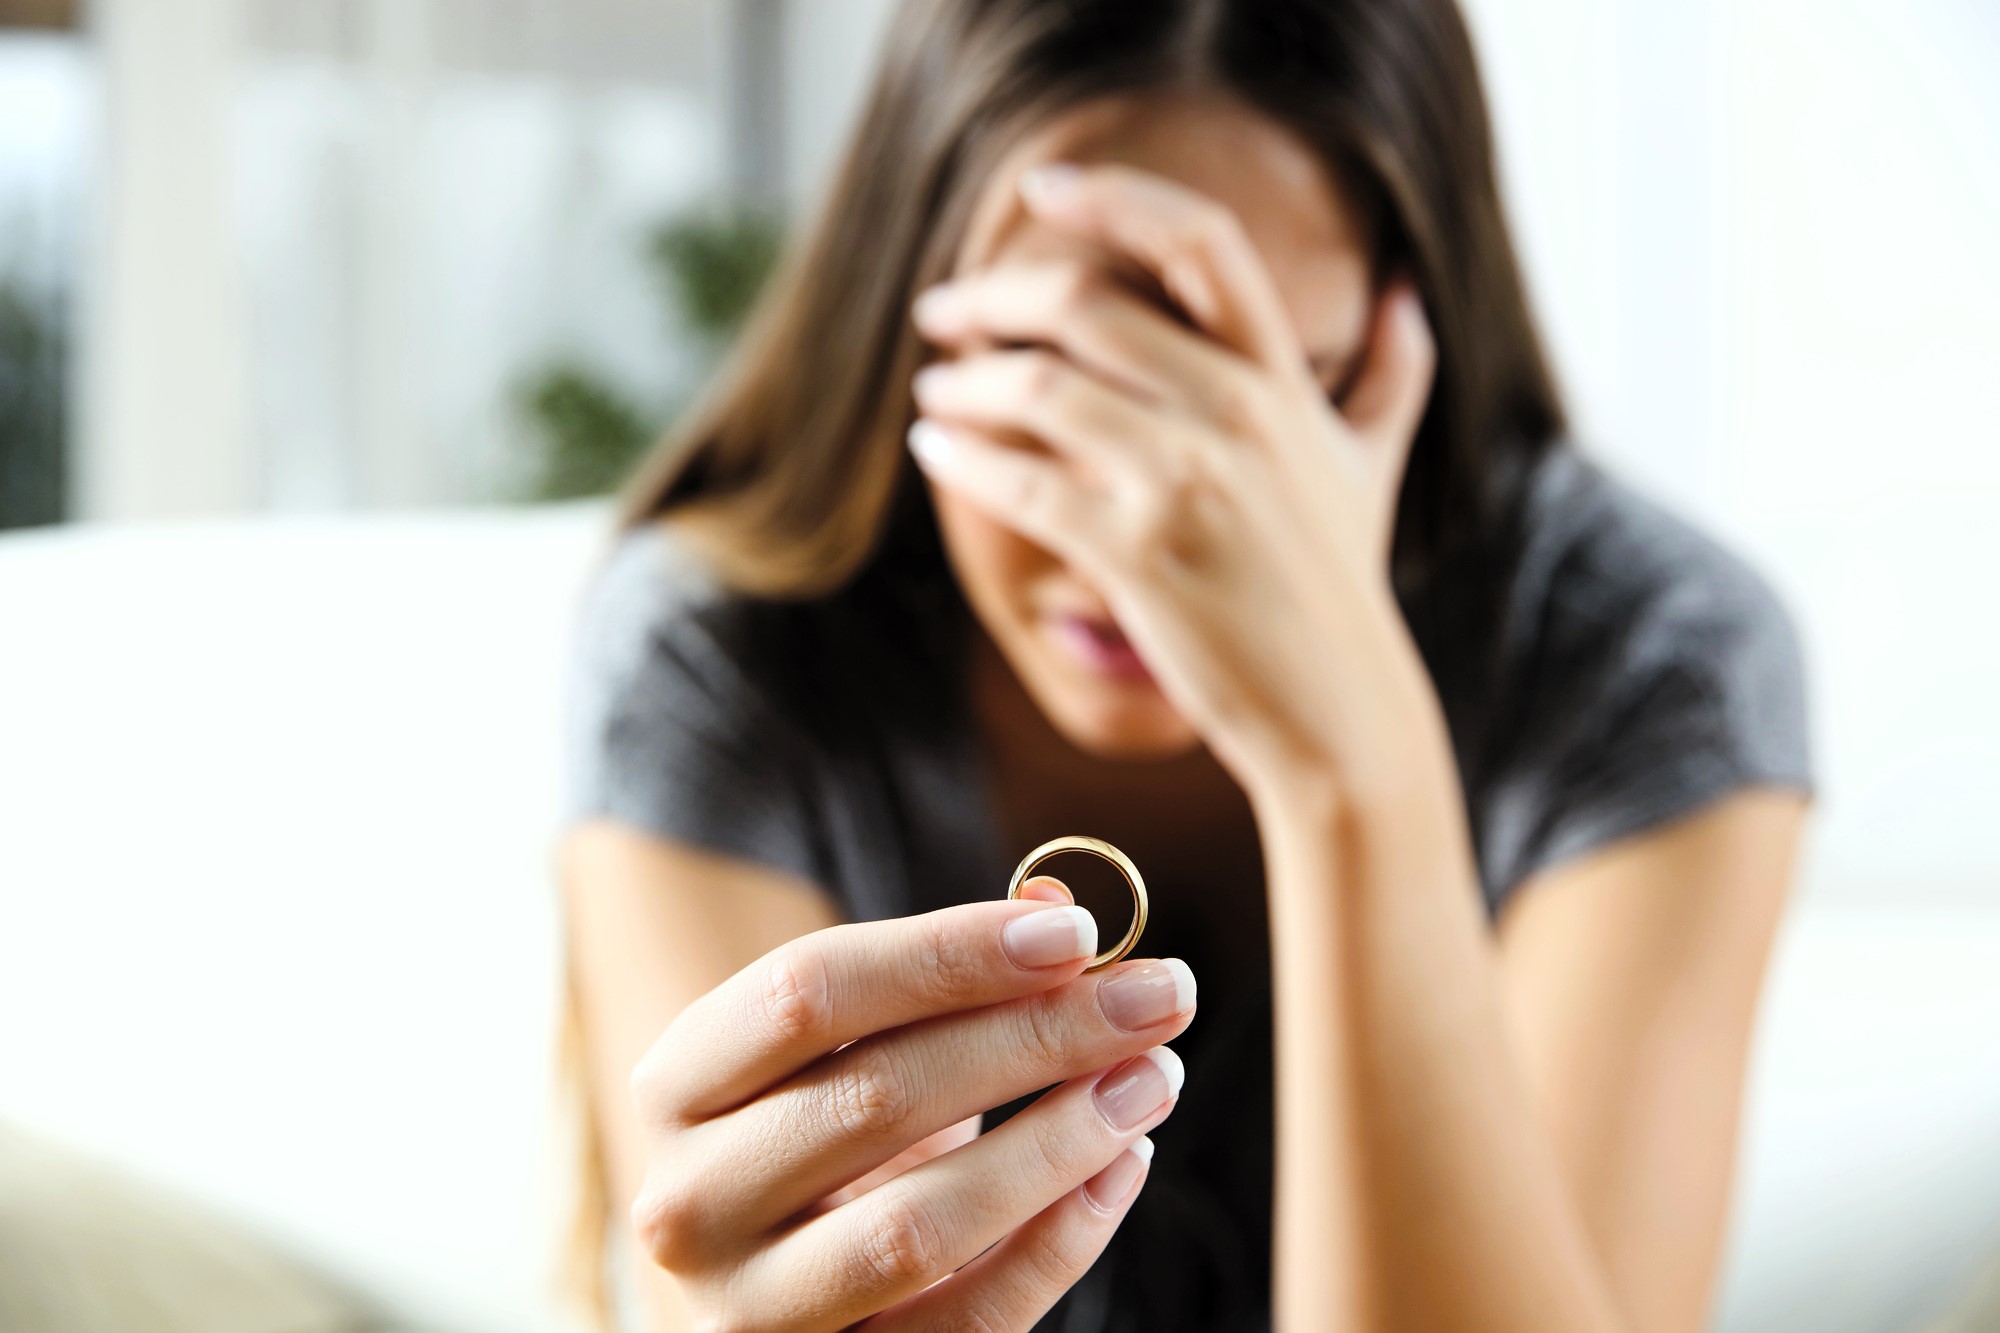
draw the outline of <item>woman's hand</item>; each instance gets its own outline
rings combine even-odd
[[[1128,960],[1085,976],[1098,939],[1084,908],[1027,899],[975,902],[910,917],[834,926],[801,936],[751,964],[683,1010],[643,1058],[631,1082],[650,1145],[646,1181],[631,1213],[646,1253],[675,1276],[707,1328],[804,1330],[963,1327],[1026,1329],[1092,1264],[1136,1195],[1152,1145],[1141,1137],[1173,1110],[1182,1074],[1179,1058],[1159,1044],[1181,1033],[1193,1015],[1193,976],[1180,960]],[[1059,1085],[998,1127],[978,1135],[981,1112],[1054,1083]]]
[[[1100,593],[1170,699],[1250,792],[1331,767],[1346,781],[1374,777],[1406,747],[1413,708],[1421,726],[1428,680],[1406,635],[1387,575],[1396,501],[1408,452],[1428,401],[1435,351],[1419,302],[1408,282],[1391,282],[1378,300],[1364,362],[1338,411],[1311,370],[1270,275],[1234,214],[1217,202],[1158,174],[1116,164],[1069,168],[1069,184],[1056,192],[1022,190],[1037,216],[1130,254],[1193,322],[1188,328],[1091,264],[1025,264],[980,271],[919,297],[916,322],[933,341],[1042,344],[962,355],[919,371],[911,443],[928,474],[1065,559]],[[1007,446],[998,437],[1023,432],[1049,445],[1053,457]]]

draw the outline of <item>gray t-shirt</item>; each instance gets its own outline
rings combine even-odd
[[[998,846],[958,664],[957,601],[922,605],[859,582],[832,596],[793,602],[752,600],[726,592],[656,524],[620,539],[580,605],[569,693],[568,808],[792,871],[827,890],[847,920],[878,919],[1001,894],[1021,850]],[[1735,554],[1566,445],[1549,449],[1523,477],[1509,521],[1459,555],[1403,606],[1450,725],[1489,914],[1534,873],[1618,838],[1666,823],[1750,783],[1812,788],[1801,655],[1792,621],[1766,582]],[[1099,1263],[1036,1327],[1066,1330],[1256,1329],[1268,1325],[1270,1142],[1271,1084],[1268,975],[1225,988],[1204,983],[1203,1012],[1174,1045],[1189,1067],[1180,1107],[1160,1133],[1150,1182]],[[987,1115],[989,1130],[1033,1100],[1029,1096]]]

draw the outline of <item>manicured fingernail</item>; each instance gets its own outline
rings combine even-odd
[[[1087,1182],[1085,1190],[1090,1202],[1101,1211],[1110,1212],[1123,1203],[1135,1186],[1152,1155],[1151,1140],[1143,1136],[1126,1149],[1110,1164]]]
[[[908,442],[918,460],[927,465],[948,466],[954,454],[954,442],[948,433],[927,418],[918,417],[908,431]]]
[[[1177,957],[1149,961],[1116,973],[1101,982],[1098,989],[1099,1004],[1108,1021],[1123,1030],[1132,1031],[1160,1022],[1193,1006],[1196,998],[1195,978],[1189,966]]]
[[[949,283],[940,283],[922,291],[912,304],[912,315],[919,325],[941,329],[953,324],[961,312],[962,290]]]
[[[942,363],[932,363],[921,368],[912,377],[912,389],[919,395],[933,393],[952,378],[954,372],[950,366]]]
[[[1003,947],[1011,959],[1020,967],[1044,967],[1092,956],[1097,950],[1097,930],[1094,918],[1085,907],[1070,905],[1031,912],[1008,921],[1002,931]]]
[[[1184,1063],[1175,1051],[1165,1046],[1160,1046],[1146,1053],[1148,1057],[1158,1064],[1168,1080],[1171,1095],[1177,1096],[1183,1087],[1185,1080],[1185,1070]]]
[[[1155,1048],[1113,1069],[1099,1080],[1092,1094],[1101,1112],[1114,1129],[1125,1130],[1139,1124],[1178,1092],[1184,1081],[1184,1066],[1176,1054],[1164,1046]]]
[[[1075,165],[1067,163],[1051,163],[1038,165],[1024,172],[1020,180],[1020,188],[1027,198],[1040,202],[1052,202],[1060,199],[1072,190],[1079,173]]]

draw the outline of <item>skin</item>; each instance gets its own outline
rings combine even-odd
[[[1273,1295],[1279,1328],[1693,1330],[1704,1324],[1723,1233],[1748,1036],[1805,815],[1797,794],[1755,788],[1547,871],[1518,890],[1495,932],[1484,918],[1444,719],[1387,582],[1392,503],[1436,357],[1419,301],[1395,281],[1377,292],[1353,218],[1307,148],[1247,107],[1190,96],[1097,103],[1051,123],[994,176],[969,233],[949,299],[914,316],[954,374],[912,388],[946,446],[919,452],[954,569],[984,629],[974,685],[1005,827],[1102,830],[1143,865],[1191,866],[1155,911],[1196,913],[1220,935],[1216,958],[1267,957],[1276,1009],[1277,1115]],[[897,921],[838,924],[817,885],[600,822],[571,833],[563,867],[602,1104],[633,1107],[604,1128],[649,1266],[642,1290],[656,1327],[1028,1327],[1099,1253],[1145,1176],[1128,1147],[1172,1111],[1172,1097],[1124,1130],[1093,1110],[1093,1080],[1184,1030],[1193,1005],[1129,1034],[1105,1022],[1102,979],[1163,964],[1138,959],[1086,976],[1083,958],[1022,970],[995,943],[1001,926],[1061,903],[987,901]],[[1115,617],[1152,675],[1112,681],[1070,657],[1041,617],[1058,609]],[[1056,159],[1084,165],[1068,195],[1025,192],[1022,171]],[[1061,1080],[1062,1087],[976,1141],[980,1109]]]

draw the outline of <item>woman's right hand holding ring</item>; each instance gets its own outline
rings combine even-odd
[[[1129,959],[1086,976],[1098,935],[1084,908],[1025,897],[816,930],[775,949],[692,1002],[664,1031],[634,1071],[631,1087],[648,1136],[648,1169],[631,1217],[646,1254],[676,1277],[707,1330],[782,1329],[1029,1328],[1097,1258],[1137,1193],[1151,1154],[1146,1134],[1173,1110],[1183,1074],[1179,1058],[1160,1044],[1182,1033],[1194,1013],[1194,975],[1180,959]],[[978,1133],[982,1112],[1052,1084],[1058,1085],[989,1133]]]

